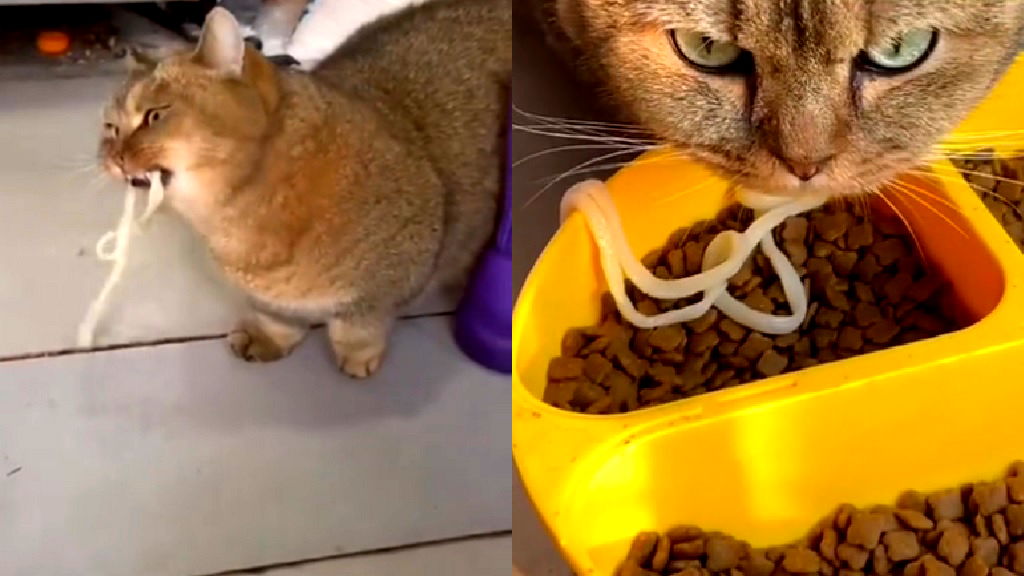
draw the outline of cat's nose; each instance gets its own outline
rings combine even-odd
[[[798,178],[803,181],[808,181],[821,172],[826,163],[832,158],[827,157],[815,160],[803,159],[784,158],[783,162],[790,171]]]

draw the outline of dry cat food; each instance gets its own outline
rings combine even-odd
[[[594,414],[618,413],[664,403],[775,375],[927,338],[956,329],[949,283],[925,269],[914,241],[900,221],[830,205],[787,220],[775,231],[777,242],[794,264],[810,294],[810,308],[800,331],[773,337],[744,328],[714,309],[692,322],[645,330],[624,323],[609,295],[603,297],[600,321],[592,326],[568,331],[561,342],[561,355],[549,363],[544,400],[560,408]],[[753,217],[750,211],[731,207],[716,219],[673,233],[667,245],[643,258],[644,264],[659,278],[678,278],[699,272],[706,245],[723,229],[745,230]],[[756,310],[777,314],[789,314],[782,288],[766,257],[759,250],[730,282],[730,293]],[[651,314],[677,308],[691,301],[661,301],[648,298],[630,287],[627,293],[642,313]]]
[[[787,546],[755,550],[749,544],[722,533],[707,532],[692,526],[677,527],[663,534],[644,532],[635,538],[617,576],[778,576],[801,575],[848,576],[871,574],[883,576],[1008,576],[1024,574],[1024,463],[1013,464],[1005,479],[968,485],[926,495],[915,492],[904,493],[894,505],[861,509],[845,504],[824,519],[802,540]]]
[[[1024,178],[1024,153],[1017,153],[1013,158],[995,157],[989,150],[982,150],[965,157],[951,160],[998,221],[1018,246],[1024,249],[1024,194],[1022,190]]]

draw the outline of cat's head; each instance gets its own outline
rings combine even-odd
[[[99,162],[109,174],[139,186],[148,184],[146,174],[160,170],[165,186],[174,181],[176,176],[216,166],[227,174],[233,166],[242,170],[258,161],[261,141],[265,138],[272,113],[279,101],[274,66],[245,43],[238,22],[225,10],[216,7],[207,18],[199,44],[194,51],[171,56],[158,62],[139,60],[129,78],[115,94],[104,110],[104,124],[99,147]]]
[[[743,185],[778,194],[797,194],[814,188],[849,194],[873,187],[912,166],[979,103],[1017,52],[1024,4],[1019,0],[555,0],[561,25],[590,61],[591,68],[599,71],[614,100],[637,121],[668,142],[711,165]]]

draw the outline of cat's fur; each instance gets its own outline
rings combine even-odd
[[[780,194],[796,194],[812,188],[851,194],[872,189],[916,163],[983,98],[1017,53],[1024,19],[1024,3],[1017,0],[532,0],[537,15],[554,45],[605,91],[618,110],[665,141],[710,165],[742,185]],[[879,76],[857,70],[853,60],[865,47],[918,27],[936,27],[941,38],[933,54],[916,70],[896,76]],[[755,72],[745,78],[702,73],[677,57],[667,34],[671,28],[690,30],[737,44],[754,56]],[[789,167],[801,161],[820,161],[820,174],[803,183]]]
[[[176,56],[135,74],[115,96],[106,111],[106,130],[100,146],[101,163],[114,176],[129,179],[155,169],[164,170],[168,202],[200,233],[227,276],[250,296],[258,313],[230,336],[233,350],[246,360],[271,361],[286,355],[299,343],[311,323],[325,321],[340,368],[360,378],[377,370],[396,311],[431,282],[459,285],[490,238],[498,206],[506,95],[511,69],[511,14],[507,0],[443,0],[397,14],[364,29],[312,73],[278,70],[244,42],[235,19],[226,11],[216,8],[209,16],[196,52]],[[146,124],[146,110],[157,110],[158,118]]]

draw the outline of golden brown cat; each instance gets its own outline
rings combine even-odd
[[[204,239],[228,278],[249,295],[257,312],[229,337],[233,351],[248,361],[271,361],[285,356],[301,341],[310,324],[324,321],[340,368],[356,377],[366,377],[378,368],[397,310],[431,283],[458,286],[489,239],[497,212],[507,87],[511,69],[511,13],[507,0],[442,0],[392,16],[362,30],[310,74],[278,69],[244,43],[236,20],[221,8],[210,13],[196,52],[175,56],[135,73],[109,104],[99,157],[107,172],[143,186],[148,172],[159,170],[170,203]]]
[[[665,141],[710,165],[742,185],[780,194],[796,194],[813,188],[850,194],[872,189],[916,163],[983,98],[1019,50],[1024,4],[1018,0],[531,0],[550,39],[608,94],[618,110]]]

